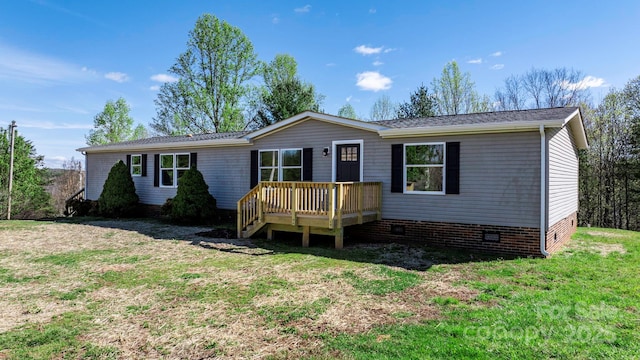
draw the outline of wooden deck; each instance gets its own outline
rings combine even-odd
[[[262,182],[238,201],[238,221],[237,225],[239,238],[248,237],[266,227],[268,240],[273,238],[273,231],[301,232],[303,246],[309,246],[309,234],[331,235],[335,237],[335,248],[342,248],[344,227],[379,220],[381,216],[381,182]]]

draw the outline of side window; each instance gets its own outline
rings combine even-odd
[[[131,175],[134,176],[142,176],[142,156],[141,154],[137,154],[135,155],[131,155],[131,163],[130,167]]]
[[[279,155],[278,150],[261,150],[259,153],[259,181],[278,181]]]
[[[174,187],[174,154],[160,154],[160,179],[161,179],[160,183],[161,187]]]
[[[282,181],[302,181],[302,149],[286,149],[281,151],[282,157]]]
[[[186,153],[187,154],[160,154],[160,164],[159,168],[160,172],[160,187],[176,187],[178,184],[178,180],[186,171],[190,169],[190,162],[191,164],[190,154]]]
[[[423,144],[406,144],[404,148],[404,176],[406,187],[404,192],[419,192],[444,194],[445,156],[445,143],[425,143]]]

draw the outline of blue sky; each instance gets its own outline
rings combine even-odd
[[[57,167],[66,159],[83,157],[74,150],[85,145],[85,136],[92,127],[94,116],[102,110],[107,100],[123,96],[132,107],[131,115],[137,123],[148,125],[154,116],[157,90],[177,56],[184,51],[188,35],[199,15],[209,12],[239,28],[248,36],[261,60],[269,61],[278,53],[288,53],[297,59],[300,77],[314,84],[325,97],[322,109],[332,114],[349,101],[359,115],[366,118],[374,101],[385,93],[395,102],[405,101],[422,82],[429,85],[448,61],[456,60],[464,71],[469,72],[479,91],[491,96],[508,75],[524,73],[532,67],[544,68],[569,67],[583,72],[595,103],[613,87],[622,87],[630,79],[640,75],[640,1],[324,1],[118,1],[8,0],[0,2],[0,126],[6,127],[14,119],[18,124],[18,131],[33,143],[49,167]]]

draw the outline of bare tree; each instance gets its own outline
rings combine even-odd
[[[397,110],[397,106],[393,103],[388,95],[383,95],[376,100],[371,109],[370,114],[370,120],[386,120],[394,118],[396,114]]]
[[[506,79],[503,88],[496,90],[494,100],[500,110],[519,110],[532,108],[576,106],[580,103],[588,100],[586,77],[579,71],[562,67],[551,70],[533,68],[525,74],[518,76],[512,75]]]
[[[524,85],[518,77],[512,75],[505,79],[504,88],[496,90],[495,97],[495,101],[497,110],[520,110],[525,109],[527,94]]]
[[[76,160],[72,157],[71,159],[63,162],[62,168],[55,177],[50,187],[50,191],[56,211],[60,213],[64,210],[65,202],[68,198],[79,190],[84,187],[84,173],[81,160]]]

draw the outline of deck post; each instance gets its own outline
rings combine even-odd
[[[334,228],[335,208],[334,200],[335,196],[335,183],[331,183],[329,186],[327,195],[329,199],[328,218],[329,216],[329,229],[333,229]]]
[[[264,221],[263,200],[264,198],[263,190],[264,191],[262,184],[258,184],[259,188],[257,193],[256,196],[258,216],[259,221],[262,222]]]
[[[335,241],[335,249],[342,249],[343,247],[343,238],[344,230],[342,227],[336,230]]]
[[[271,226],[269,225],[267,228],[267,240],[273,240],[273,230]]]
[[[297,220],[297,214],[296,212],[298,200],[298,195],[296,189],[296,182],[292,183],[291,192],[291,207],[292,225],[296,226]]]
[[[306,248],[307,247],[309,247],[310,229],[310,227],[309,226],[305,226],[303,227],[302,242],[302,246]]]
[[[239,201],[237,204],[237,237],[238,239],[242,238],[243,224],[243,218],[242,205]]]
[[[358,224],[362,224],[363,222],[363,216],[364,194],[364,183],[360,182],[356,184],[358,193],[357,194],[357,202],[358,220]]]
[[[344,187],[343,189],[344,184],[340,183],[338,187],[338,193],[336,201],[337,201],[337,228],[340,229],[342,228],[342,219],[344,203]]]

